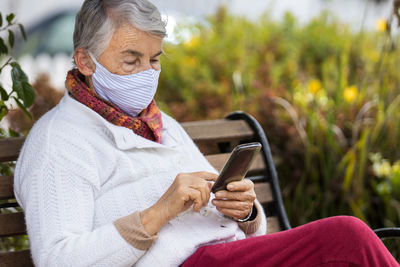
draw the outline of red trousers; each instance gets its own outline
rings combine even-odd
[[[289,230],[232,242],[201,247],[190,257],[184,262],[183,267],[194,266],[220,267],[225,266],[235,267],[240,266],[276,266],[280,267],[291,266],[319,266],[324,267],[343,266],[382,266],[387,267],[394,266],[399,267],[399,265],[381,241],[369,227],[357,218],[346,216],[339,216],[320,220]]]

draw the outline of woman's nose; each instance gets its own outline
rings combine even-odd
[[[142,63],[140,67],[139,72],[148,70],[153,68],[151,64],[150,60],[146,60],[146,61]]]

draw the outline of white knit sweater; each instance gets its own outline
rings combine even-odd
[[[140,137],[127,128],[115,126],[85,106],[66,95],[57,106],[36,123],[29,135],[22,150],[15,172],[15,194],[25,213],[33,260],[37,266],[178,266],[201,245],[243,239],[245,235],[234,221],[224,218],[211,204],[199,213],[190,210],[181,214],[161,228],[158,239],[148,251],[136,249],[124,240],[112,223],[117,219],[137,211],[141,211],[153,205],[167,189],[179,172],[215,171],[182,128],[175,120],[163,113],[163,143],[159,144]],[[266,233],[266,223],[264,218],[262,225],[254,235]]]

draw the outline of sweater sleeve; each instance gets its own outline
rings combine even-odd
[[[158,233],[154,235],[149,235],[144,228],[142,224],[141,219],[140,212],[138,211],[126,216],[121,218],[115,221],[114,224],[121,235],[127,242],[136,248],[142,250],[148,250],[158,238]]]
[[[248,236],[254,236],[266,234],[266,224],[265,215],[262,208],[260,203],[256,200],[254,203],[254,206],[257,213],[256,217],[253,220],[245,222],[239,222],[238,224],[241,230]]]
[[[49,134],[43,125],[33,129],[26,141],[17,164],[15,175],[14,188],[17,199],[24,211],[31,248],[32,257],[36,266],[125,266],[134,264],[145,252],[132,246],[120,235],[113,222],[94,228],[94,214],[95,206],[94,201],[96,193],[99,189],[98,168],[89,148],[87,142],[80,137],[79,133],[72,130],[61,129],[55,134]],[[69,134],[62,135],[63,131]]]

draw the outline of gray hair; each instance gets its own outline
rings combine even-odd
[[[162,19],[159,11],[153,4],[146,0],[85,0],[81,8],[76,17],[74,34],[73,38],[74,44],[74,49],[83,48],[94,54],[97,59],[108,45],[116,28],[127,23],[135,27],[140,30],[159,36],[163,38],[166,36],[166,24]]]

